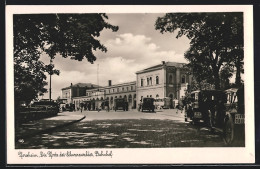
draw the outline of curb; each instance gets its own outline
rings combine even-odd
[[[75,120],[70,122],[55,126],[56,127],[53,127],[41,130],[37,132],[25,135],[23,135],[22,137],[18,137],[17,136],[16,141],[22,140],[20,139],[25,139],[25,138],[27,139],[34,136],[41,134],[48,133],[50,133],[57,129],[65,127],[78,122],[86,118],[86,116],[84,116],[78,120]]]

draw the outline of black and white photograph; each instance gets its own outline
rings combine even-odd
[[[75,6],[58,7],[56,6],[7,6],[7,109],[7,161],[14,164],[48,163],[53,164],[134,163],[254,163],[254,116],[253,61],[252,6],[247,5],[205,6],[175,6],[164,6]]]

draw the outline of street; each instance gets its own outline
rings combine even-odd
[[[73,114],[82,114],[87,117],[81,121],[66,127],[61,128],[56,130],[51,133],[46,133],[37,135],[24,140],[22,143],[18,143],[17,148],[28,149],[54,149],[87,148],[149,148],[172,147],[224,147],[225,145],[221,137],[221,134],[217,132],[213,133],[207,128],[200,125],[196,126],[190,123],[184,121],[184,113],[176,109],[168,109],[155,112],[138,112],[137,110],[123,111],[112,111],[108,112],[104,111],[96,112],[98,111],[69,112]]]

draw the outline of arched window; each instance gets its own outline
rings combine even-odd
[[[185,76],[183,75],[181,80],[183,84],[184,82],[185,84]]]
[[[156,96],[157,97],[159,97],[158,93]]]
[[[160,77],[156,76],[156,84],[159,84],[159,78]]]
[[[149,96],[152,98],[152,95]]]
[[[173,84],[171,83],[173,83],[173,79],[172,75],[169,75],[169,83]]]

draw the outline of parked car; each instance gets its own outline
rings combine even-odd
[[[199,91],[195,91],[191,92],[191,106],[192,110],[189,114],[194,124],[198,123],[201,119],[205,124],[210,124],[210,114],[215,108],[219,101],[219,100],[223,100],[224,96],[225,98],[225,94],[223,91],[217,90],[197,90]]]
[[[243,140],[244,142],[245,136],[245,112],[244,107],[245,109],[244,102],[244,88],[243,87],[239,88],[233,88],[223,91],[212,90],[210,91],[195,91],[191,93],[191,109],[187,108],[185,111],[186,116],[191,118],[195,124],[200,120],[203,120],[207,126],[214,130],[218,129],[223,132],[223,137],[224,141],[227,145],[231,145],[235,140]]]
[[[168,97],[161,98],[158,97],[154,99],[155,104],[155,108],[158,109],[170,109],[171,105],[171,99],[172,98]]]
[[[143,98],[142,102],[141,109],[142,112],[146,110],[148,110],[150,113],[150,111],[154,112],[155,107],[154,102],[154,98]]]
[[[225,115],[223,129],[223,134],[224,140],[226,144],[231,144],[235,140],[244,140],[245,138],[245,115],[244,96],[244,87],[240,87],[242,88],[232,88],[225,91],[226,94],[225,107],[224,111]]]
[[[116,100],[115,98],[115,102],[114,109],[115,111],[119,110],[128,111],[128,102],[124,101],[126,100],[122,98],[117,98]]]

